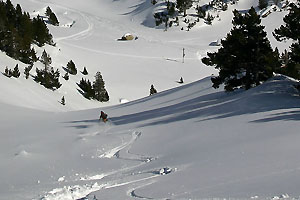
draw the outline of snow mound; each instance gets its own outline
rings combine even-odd
[[[73,186],[66,186],[62,188],[60,188],[54,189],[47,194],[43,197],[42,196],[41,200],[69,200],[80,199],[85,197],[91,193],[101,189],[106,185],[98,185],[98,183],[97,182],[92,185],[88,185],[80,186],[79,185]]]
[[[274,196],[270,199],[274,200],[277,200],[290,199],[290,196],[287,194],[282,194],[278,196]]]
[[[96,174],[98,175],[90,176],[81,177],[80,180],[98,180],[102,179],[107,175],[103,174]]]
[[[30,155],[30,153],[25,150],[21,150],[21,151],[15,154],[15,156],[17,156],[26,157]]]
[[[60,177],[58,178],[58,182],[64,182],[65,180],[65,176]]]

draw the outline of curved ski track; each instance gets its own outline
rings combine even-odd
[[[154,199],[150,197],[144,197],[136,193],[138,189],[155,183],[154,179],[163,175],[165,175],[175,171],[173,169],[165,167],[159,169],[155,169],[148,171],[140,171],[136,168],[158,159],[154,157],[131,153],[130,150],[132,146],[142,135],[142,133],[137,131],[130,131],[126,134],[130,134],[130,138],[127,142],[122,139],[122,143],[118,146],[112,148],[98,156],[99,159],[115,159],[126,160],[139,163],[129,167],[116,170],[106,173],[96,175],[88,177],[89,176],[79,179],[82,181],[98,181],[91,185],[87,184],[82,185],[66,186],[62,188],[57,188],[49,192],[39,200],[48,200],[63,199],[68,197],[72,197],[72,199],[83,200],[93,199],[94,193],[101,190],[115,188],[136,183],[143,183],[138,187],[134,188],[127,192],[127,196],[128,195],[134,198],[147,199]],[[94,136],[100,133],[92,132],[94,133],[86,133],[85,136]],[[121,137],[124,135],[124,131],[123,133],[119,133]],[[110,181],[101,180],[105,178]]]

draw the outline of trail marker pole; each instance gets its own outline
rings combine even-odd
[[[184,59],[186,54],[185,53],[185,48],[183,48],[183,61],[182,61],[184,64]]]

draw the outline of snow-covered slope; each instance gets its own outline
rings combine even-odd
[[[120,99],[135,100],[149,95],[150,84],[153,84],[157,90],[161,91],[179,86],[177,82],[182,76],[187,84],[218,72],[212,67],[208,67],[201,63],[201,58],[209,51],[215,51],[218,47],[212,45],[227,34],[231,27],[232,9],[247,10],[251,6],[257,6],[257,0],[249,1],[241,0],[236,4],[229,6],[228,11],[220,13],[220,20],[214,20],[212,27],[202,22],[189,31],[181,31],[180,26],[171,28],[166,32],[161,29],[152,28],[146,25],[154,22],[153,13],[163,7],[159,3],[154,6],[147,0],[120,0],[116,1],[110,0],[102,1],[90,0],[86,1],[30,0],[12,0],[14,4],[20,3],[22,8],[33,16],[44,15],[47,5],[55,12],[60,22],[60,27],[49,26],[50,31],[53,35],[56,47],[46,46],[41,48],[35,47],[39,57],[44,49],[52,56],[52,66],[59,69],[62,77],[66,72],[62,69],[72,59],[75,63],[78,71],[82,71],[85,66],[89,73],[86,77],[80,73],[75,76],[70,75],[70,80],[66,81],[61,77],[62,87],[56,91],[52,92],[33,82],[31,76],[27,81],[24,77],[23,72],[26,66],[0,53],[1,59],[0,71],[4,71],[6,66],[12,68],[19,63],[22,76],[17,80],[0,75],[0,91],[10,91],[0,97],[0,101],[6,103],[14,105],[51,111],[57,111],[80,110],[111,105],[120,104]],[[97,70],[102,73],[110,98],[110,103],[102,103],[86,100],[78,91],[78,84],[82,77],[93,81]],[[279,46],[281,51],[289,45],[276,42],[273,38],[271,32],[282,23],[282,17],[286,12],[275,12],[263,22],[266,26],[274,47]],[[126,33],[131,33],[140,39],[127,42],[116,41]],[[34,76],[36,67],[41,68],[41,63],[37,62],[31,72]],[[59,102],[64,95],[66,102],[66,106],[61,106]],[[184,64],[182,60],[183,47],[186,53]],[[12,88],[7,86],[12,84]]]
[[[255,89],[230,93],[211,89],[210,77],[190,84],[122,105],[105,108],[110,117],[109,123],[98,122],[99,109],[62,113],[50,113],[0,104],[2,116],[0,130],[1,135],[0,148],[1,155],[0,174],[0,199],[79,199],[85,197],[92,200],[95,196],[99,199],[131,199],[135,197],[161,199],[238,198],[248,198],[252,197],[267,198],[287,193],[292,197],[299,197],[300,170],[298,124],[300,119],[299,93],[293,86],[295,82],[283,76],[276,77]]]
[[[72,59],[80,72],[85,66],[90,74],[85,76],[80,73],[66,81],[61,78],[62,87],[55,91],[48,90],[33,81],[32,77],[26,80],[23,74],[25,65],[8,57],[0,52],[0,72],[7,66],[12,69],[18,62],[22,74],[20,78],[8,78],[0,73],[0,200],[39,199],[43,200],[94,199],[151,199],[254,198],[269,199],[276,196],[283,198],[288,196],[299,199],[300,171],[298,123],[300,119],[299,93],[294,87],[295,81],[283,76],[277,76],[258,87],[249,90],[226,93],[221,89],[216,90],[211,87],[210,75],[217,72],[212,68],[201,64],[201,58],[209,51],[215,51],[218,47],[213,45],[217,40],[224,37],[231,27],[232,9],[244,11],[252,6],[257,7],[258,0],[239,0],[238,4],[230,5],[228,11],[219,13],[221,20],[215,20],[212,26],[201,23],[189,31],[181,31],[179,27],[173,27],[166,32],[158,28],[153,28],[152,14],[160,5],[152,6],[149,0],[87,0],[83,1],[63,0],[12,0],[14,4],[18,3],[33,16],[44,13],[48,5],[55,12],[60,22],[60,27],[49,26],[57,47],[47,46],[37,49],[39,56],[44,49],[52,56],[52,66],[59,69],[64,75],[63,67]],[[97,71],[101,71],[111,98],[110,103],[101,103],[87,100],[78,92],[76,83],[83,77],[92,80]],[[290,43],[279,43],[272,38],[272,31],[281,24],[286,11],[272,13],[263,20],[273,47],[278,47],[281,51],[288,47]],[[116,40],[126,33],[133,33],[139,40],[125,42]],[[100,109],[106,111],[110,117],[107,123],[99,122]],[[148,97],[151,83],[160,93]],[[67,104],[63,107],[59,102],[64,95]],[[183,47],[187,56],[182,64],[182,51]],[[186,82],[180,86],[177,82],[181,76]],[[41,63],[36,63],[31,73],[33,76],[35,67],[42,67]]]

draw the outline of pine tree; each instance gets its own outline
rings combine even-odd
[[[45,15],[48,17],[50,17],[51,13],[53,13],[50,7],[48,6],[46,9]]]
[[[289,60],[285,68],[282,69],[281,72],[287,75],[297,79],[300,79],[300,28],[299,30],[300,24],[300,1],[298,0],[297,4],[292,3],[288,6],[290,6],[289,13],[285,16],[283,20],[285,24],[280,26],[280,28],[276,29],[275,30],[273,34],[275,38],[279,41],[288,40],[286,39],[291,39],[295,41],[291,46],[290,48],[290,52],[288,54]]]
[[[35,61],[35,57],[34,52],[31,47],[34,40],[36,36],[34,31],[33,20],[31,20],[29,14],[22,11],[21,7],[18,3],[15,9],[10,0],[5,2],[1,1],[0,4],[0,29],[1,27],[0,36],[0,50],[4,51],[7,55],[11,57],[27,64],[31,64]]]
[[[69,76],[68,71],[63,77],[66,81],[69,80]]]
[[[40,70],[41,69],[36,68],[36,75],[34,78],[35,81],[38,82],[46,88],[54,90],[59,88],[61,87],[61,83],[59,81],[60,73],[58,69],[56,71],[50,66],[52,62],[50,55],[49,56],[45,50],[44,50],[42,54],[40,62],[44,64],[44,69]]]
[[[95,92],[95,99],[96,99],[101,102],[105,102],[109,101],[109,97],[108,93],[105,88],[105,83],[100,72],[97,72],[95,76],[95,81],[93,83],[93,88]]]
[[[56,71],[52,68],[54,67],[51,67],[47,69],[47,72],[45,69],[39,70],[40,69],[36,68],[36,75],[34,78],[34,80],[42,85],[46,88],[53,90],[57,89],[61,87],[61,83],[59,81],[60,73],[58,69]]]
[[[30,59],[31,62],[28,64],[32,64],[37,61],[38,61],[38,59],[36,55],[35,49],[32,47],[32,48],[29,55],[28,55]]]
[[[52,36],[49,32],[49,30],[44,22],[40,16],[35,17],[37,18],[33,18],[33,30],[34,39],[37,45],[41,47],[42,46],[46,43],[46,44],[53,45],[54,45],[53,38],[52,40]]]
[[[221,41],[222,47],[215,53],[207,53],[208,57],[203,58],[202,62],[207,65],[213,66],[217,69],[219,69],[219,76],[212,78],[213,86],[214,88],[218,88],[220,84],[225,83],[225,91],[231,91],[237,88],[242,87],[246,89],[259,85],[261,82],[266,80],[272,76],[275,69],[279,64],[276,55],[273,51],[268,40],[266,32],[264,30],[264,26],[260,25],[261,21],[260,17],[256,12],[253,6],[249,11],[249,12],[243,15],[236,10],[234,11],[233,28],[227,35],[226,39]]]
[[[150,90],[150,95],[156,94],[157,92],[157,91],[152,84]]]
[[[16,64],[16,65],[12,72],[12,76],[16,78],[19,78],[20,74],[19,67],[18,69],[18,64]]]
[[[61,104],[64,105],[65,105],[65,100],[64,95],[61,100]]]
[[[88,75],[88,72],[85,66],[82,73],[84,75]]]
[[[49,23],[55,26],[58,26],[59,24],[59,22],[56,16],[53,12],[49,6],[46,8],[45,16],[46,15],[48,17],[49,21]]]
[[[51,13],[49,19],[50,24],[54,25],[55,26],[59,26],[59,22],[55,14],[53,13]]]
[[[95,92],[92,85],[90,81],[82,78],[80,82],[79,81],[78,85],[82,91],[83,96],[88,99],[91,99],[95,97]]]
[[[44,63],[44,67],[45,71],[48,71],[48,67],[51,65],[52,61],[52,60],[49,54],[47,54],[46,50],[44,50],[41,57],[41,60],[40,60],[43,65]]]
[[[25,78],[28,79],[30,74],[31,68],[32,70],[33,65],[29,65],[28,67],[25,67],[24,72]]]
[[[6,4],[5,7],[8,21],[14,24],[15,24],[16,20],[16,11],[13,5],[10,0],[6,0]]]
[[[4,75],[10,78],[12,76],[12,72],[11,69],[10,69],[7,67],[6,66],[4,73]]]
[[[287,66],[288,64],[290,59],[288,51],[285,49],[283,53],[281,54],[280,58],[281,64],[282,62],[283,66]]]
[[[48,88],[51,88],[53,91],[55,87],[57,89],[60,88],[62,84],[59,81],[60,73],[58,69],[54,70],[51,66],[50,77],[50,83]]]
[[[75,75],[77,74],[77,69],[74,62],[71,60],[70,60],[67,65],[67,69],[70,74]]]
[[[183,13],[184,18],[187,14],[186,13],[187,9],[191,8],[193,4],[193,1],[191,0],[177,0],[177,5],[176,7],[180,10],[178,11],[183,12]]]

